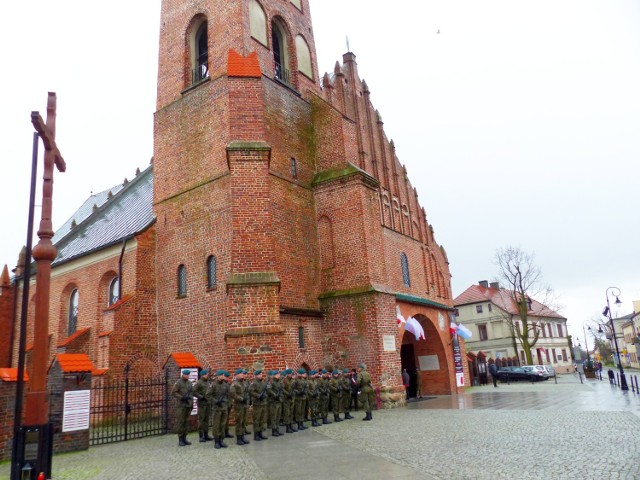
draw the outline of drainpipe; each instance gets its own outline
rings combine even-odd
[[[125,250],[127,240],[126,237],[123,241],[122,246],[121,253],[119,258],[118,267],[119,288],[118,295],[119,300],[122,300],[123,279],[122,274],[122,268],[123,258]]]

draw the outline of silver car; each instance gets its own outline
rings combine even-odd
[[[549,377],[548,373],[544,367],[545,366],[539,365],[533,365],[531,366],[522,366],[523,369],[527,372],[531,374],[536,376],[539,380],[547,380]]]

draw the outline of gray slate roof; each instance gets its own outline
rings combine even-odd
[[[120,184],[110,189],[90,197],[78,210],[54,235],[53,241],[58,249],[58,254],[53,263],[54,266],[98,250],[120,243],[126,238],[130,238],[149,227],[155,220],[152,206],[153,196],[153,166],[151,165],[126,185]],[[78,225],[74,228],[70,228],[74,219]],[[114,195],[109,198],[109,191]],[[94,210],[94,204],[99,208]]]

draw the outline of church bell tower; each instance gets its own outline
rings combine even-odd
[[[259,361],[267,365],[283,365],[290,356],[285,338],[299,327],[284,320],[280,313],[289,309],[317,309],[317,295],[313,296],[316,258],[298,256],[299,250],[317,251],[313,234],[295,238],[290,232],[304,230],[315,232],[312,196],[303,186],[314,174],[314,154],[307,139],[312,117],[306,96],[320,91],[314,41],[308,0],[162,0],[157,105],[154,122],[154,205],[157,221],[157,306],[161,355],[179,351],[192,351],[204,365],[249,366]]]

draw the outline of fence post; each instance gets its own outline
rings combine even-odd
[[[128,418],[130,410],[129,403],[129,374],[131,367],[128,362],[125,366],[125,393],[124,404],[125,408],[124,417],[124,437],[125,441],[128,440]]]

